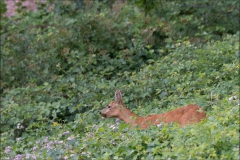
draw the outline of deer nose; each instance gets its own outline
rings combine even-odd
[[[103,116],[105,114],[101,111],[99,111],[99,114]]]

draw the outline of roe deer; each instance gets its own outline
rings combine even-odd
[[[175,122],[179,123],[181,127],[185,127],[188,124],[193,124],[199,122],[206,117],[206,115],[205,111],[198,106],[193,104],[190,104],[186,106],[161,114],[148,115],[147,117],[140,117],[135,114],[128,109],[124,104],[122,99],[122,95],[120,90],[115,91],[115,101],[111,102],[106,108],[101,111],[101,115],[106,118],[111,118],[113,117],[118,118],[122,120],[131,125],[131,128],[135,126],[136,126],[142,129],[147,129],[149,126],[154,125],[158,125],[162,123],[162,122],[167,123]]]

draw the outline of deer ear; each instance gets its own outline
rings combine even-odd
[[[122,95],[120,90],[116,90],[115,95],[115,100],[116,102],[120,103],[124,102],[122,100]]]

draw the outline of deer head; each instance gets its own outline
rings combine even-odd
[[[108,105],[107,107],[100,112],[101,115],[106,118],[119,117],[120,113],[121,115],[121,110],[124,105],[123,104],[122,95],[120,90],[117,90],[115,93],[115,101],[114,101],[109,104]]]

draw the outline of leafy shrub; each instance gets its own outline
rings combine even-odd
[[[211,39],[220,39],[225,33],[232,34],[237,32],[239,27],[238,18],[239,10],[238,12],[239,1],[235,0],[229,1],[220,0],[216,2],[210,0],[200,1],[195,0],[175,1],[171,1],[171,2],[163,0],[159,1],[131,0],[144,9],[146,13],[150,16],[157,15],[162,18],[163,22],[159,24],[163,27],[160,34],[167,36],[172,39],[177,40],[181,37],[189,36],[191,40],[197,43],[203,43]]]
[[[238,59],[239,55],[239,33],[222,36],[222,39],[215,40],[211,36],[206,38],[204,42],[194,43],[188,35],[173,37],[179,33],[175,29],[165,25],[164,21],[155,16],[146,18],[143,13],[130,4],[126,5],[118,16],[109,14],[109,9],[97,4],[93,4],[91,9],[77,10],[71,3],[67,4],[58,3],[54,12],[44,12],[44,8],[35,13],[23,13],[11,19],[3,19],[4,26],[1,30],[2,60],[1,62],[4,66],[1,77],[3,92],[1,99],[1,153],[2,157],[12,159],[16,158],[59,159],[171,159],[239,159],[239,122],[238,118],[239,108],[239,81],[238,77],[239,71]],[[105,106],[112,100],[115,89],[122,89],[125,104],[136,113],[143,116],[153,113],[162,113],[190,103],[198,104],[207,111],[207,120],[200,123],[183,129],[173,124],[151,127],[147,130],[129,129],[127,125],[123,123],[118,124],[113,120],[103,120],[98,113]],[[168,38],[159,36],[161,29],[169,29]],[[67,130],[69,134],[62,136]],[[173,24],[174,20],[167,20]],[[208,35],[215,35],[210,31]],[[172,5],[173,1],[167,4]]]

